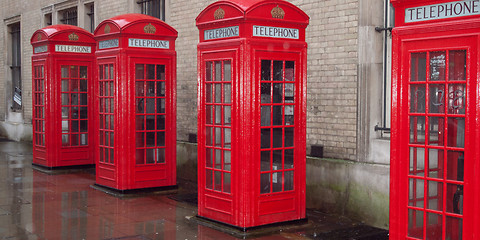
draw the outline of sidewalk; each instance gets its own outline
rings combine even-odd
[[[49,175],[32,168],[32,146],[27,143],[20,143],[0,140],[0,239],[144,239],[237,239],[236,237],[267,240],[272,239],[342,239],[373,240],[388,239],[388,231],[363,225],[343,217],[325,214],[311,209],[307,210],[308,222],[285,226],[272,226],[251,231],[246,234],[224,226],[202,221],[196,218],[196,187],[194,183],[178,181],[179,190],[162,193],[154,193],[121,198],[110,195],[91,187],[95,182],[94,169],[86,169],[78,171],[68,171],[53,175]]]

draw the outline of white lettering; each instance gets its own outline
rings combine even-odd
[[[39,46],[34,48],[34,53],[43,53],[48,51],[48,46],[46,45],[42,46]]]
[[[422,21],[443,19],[457,17],[476,15],[480,14],[479,7],[480,9],[480,0],[463,0],[465,1],[460,1],[443,3],[417,7],[411,8],[407,8],[405,11],[405,23],[414,22],[418,22]]]
[[[169,41],[158,40],[144,39],[136,39],[130,38],[129,41],[129,47],[149,48],[162,49],[168,49],[170,48],[169,43]]]
[[[239,35],[239,26],[234,26],[230,27],[205,30],[204,33],[204,40],[209,40],[225,38],[234,37],[238,37]]]
[[[114,48],[119,47],[119,39],[109,39],[111,40],[107,40],[99,41],[99,49],[103,49]]]
[[[255,26],[254,24],[253,29],[253,36],[260,37],[278,38],[295,39],[299,39],[299,30],[297,29],[285,28],[278,27],[260,26]]]
[[[91,53],[91,47],[89,46],[85,46],[67,45],[55,45],[55,52],[62,52],[81,53]]]

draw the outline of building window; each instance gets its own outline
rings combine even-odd
[[[21,110],[22,106],[22,97],[21,74],[21,44],[20,27],[20,23],[16,23],[9,26],[10,30],[11,44],[10,54],[11,58],[11,64],[10,69],[11,67],[12,81],[12,103],[11,110],[16,111]]]
[[[49,14],[45,14],[44,17],[44,22],[45,26],[48,26],[52,25],[52,13],[47,13]]]
[[[77,26],[77,19],[78,21],[77,13],[77,9],[76,7],[74,8],[67,9],[63,11],[62,11],[60,15],[62,16],[61,23],[71,25]]]
[[[95,22],[94,7],[94,3],[90,3],[85,5],[85,10],[87,17],[86,15],[85,22],[85,28],[91,32],[93,33],[95,29]]]
[[[136,2],[141,6],[141,13],[155,17],[165,21],[165,0],[141,0]]]

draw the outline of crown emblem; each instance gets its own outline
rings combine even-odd
[[[225,11],[220,7],[215,11],[214,16],[215,20],[223,19],[225,16]]]
[[[70,41],[78,41],[79,40],[79,36],[75,33],[71,33],[68,37]]]
[[[110,33],[111,29],[109,25],[110,24],[106,24],[104,29],[104,33],[106,34]]]
[[[144,32],[148,34],[154,34],[156,32],[156,28],[150,23],[144,27]]]
[[[37,41],[43,40],[42,39],[42,35],[41,34],[37,34]]]
[[[271,13],[273,18],[282,19],[284,18],[285,14],[284,10],[277,5],[276,7],[272,9]]]

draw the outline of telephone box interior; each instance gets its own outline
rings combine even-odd
[[[52,168],[94,164],[92,151],[93,147],[91,130],[92,126],[91,121],[91,90],[93,82],[93,70],[94,63],[95,41],[92,34],[81,28],[69,25],[54,25],[37,30],[30,39],[33,47],[32,66],[32,80],[33,92],[32,106],[33,114],[32,118],[33,132],[33,164],[52,169]]]
[[[96,135],[95,161],[97,165],[96,172],[96,185],[123,191],[128,190],[163,187],[176,185],[176,63],[175,40],[177,36],[176,30],[157,18],[139,14],[124,14],[104,21],[95,29],[95,36],[98,46],[96,53],[97,67],[97,80],[95,84],[95,126],[97,130]]]
[[[307,45],[305,41],[305,30],[310,18],[300,9],[287,1],[277,0],[264,1],[254,0],[245,1],[235,0],[233,1],[219,1],[208,6],[199,15],[196,20],[200,35],[198,47],[198,178],[198,213],[200,217],[245,229],[268,224],[305,219],[306,103],[306,67]]]
[[[478,203],[480,199],[480,165],[479,130],[480,118],[478,108],[480,102],[477,89],[479,89],[479,70],[478,66],[480,31],[480,2],[471,0],[461,1],[435,1],[391,0],[395,10],[395,26],[393,30],[392,101],[392,116],[390,200],[390,239],[478,239],[480,235],[480,208]]]

